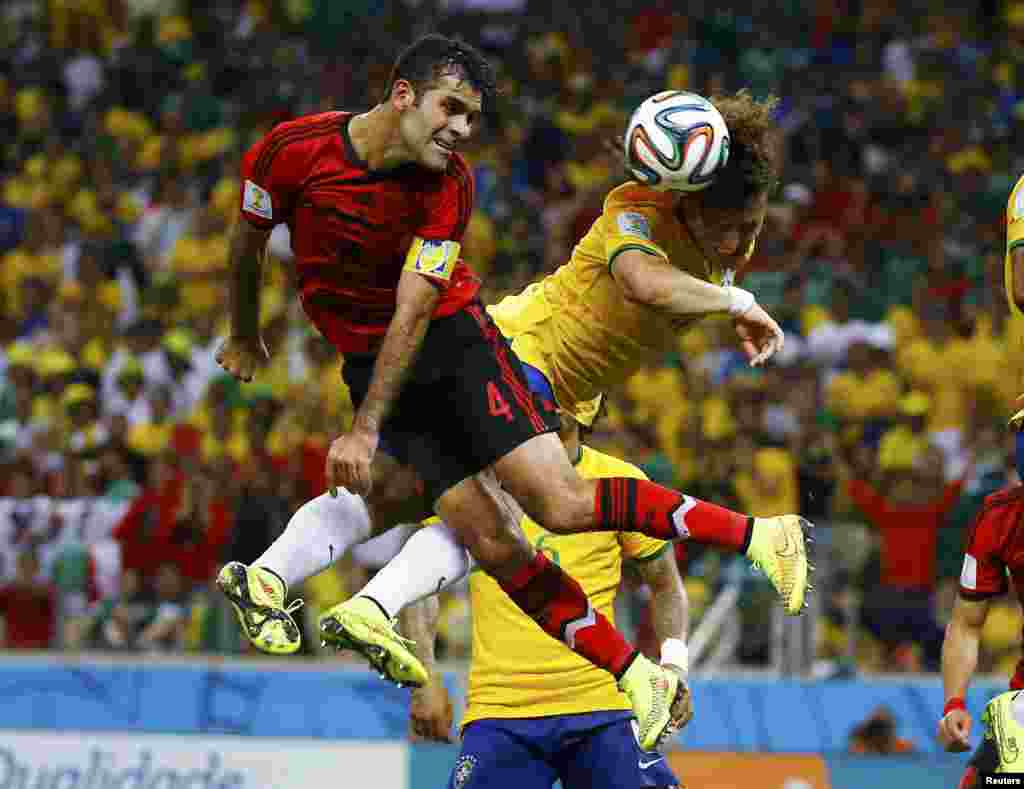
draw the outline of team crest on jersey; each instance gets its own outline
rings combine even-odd
[[[1012,213],[1012,219],[1016,220],[1024,218],[1024,188],[1020,188],[1014,198],[1014,201]]]
[[[255,215],[269,220],[273,219],[272,202],[269,192],[247,179],[244,184],[243,209]]]
[[[647,217],[640,213],[634,212],[625,212],[617,216],[617,225],[620,232],[625,235],[629,235],[638,236],[651,241],[651,236],[650,225]]]
[[[960,581],[962,587],[969,590],[977,590],[977,561],[974,556],[968,553],[964,557]]]
[[[461,245],[457,242],[445,240],[426,240],[417,238],[411,246],[407,260],[406,268],[413,270],[421,274],[449,280],[458,260]]]
[[[453,775],[453,779],[454,789],[461,789],[467,784],[471,777],[473,771],[479,762],[475,756],[469,754],[460,756],[455,765]]]

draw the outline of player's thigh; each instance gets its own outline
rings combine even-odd
[[[589,732],[560,755],[559,772],[564,789],[618,789],[622,787],[668,787],[678,785],[677,781],[663,754],[643,752],[637,742],[631,719],[624,719]]]
[[[530,747],[524,739],[506,730],[500,721],[481,720],[472,723],[464,730],[461,751],[450,776],[448,789],[551,789],[557,777],[555,769],[543,759],[537,749]]]
[[[594,510],[594,482],[581,479],[572,465],[558,436],[552,432],[533,438],[512,450],[494,464],[494,471],[504,490],[518,502],[529,516],[549,530],[556,533],[570,533],[585,530]]]
[[[500,493],[477,475],[465,479],[443,493],[436,503],[437,514],[455,531],[458,538],[483,570],[499,580],[507,579],[534,556],[534,550],[520,528],[517,512],[509,508]]]
[[[537,436],[559,429],[559,420],[551,403],[546,404],[532,393],[520,363],[504,338],[482,310],[474,307],[467,309],[451,327],[451,331],[462,344],[454,360],[450,375],[439,383],[450,408],[434,423],[443,433],[438,433],[438,439],[451,441],[451,450],[475,473],[489,467],[513,450]]]

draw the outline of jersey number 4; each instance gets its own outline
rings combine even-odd
[[[497,417],[504,417],[508,422],[512,422],[514,418],[513,413],[509,405],[494,382],[490,381],[487,385],[488,407],[491,415]]]

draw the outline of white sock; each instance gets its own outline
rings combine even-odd
[[[420,529],[412,535],[398,554],[374,576],[357,595],[370,597],[382,606],[388,615],[394,617],[406,606],[437,593],[459,581],[473,568],[473,560],[448,526],[441,522]]]
[[[290,587],[324,570],[344,555],[349,548],[368,539],[371,535],[371,521],[367,507],[362,498],[339,488],[337,499],[325,493],[305,503],[290,519],[284,531],[253,564],[272,570]]]

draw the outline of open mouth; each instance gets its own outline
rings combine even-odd
[[[454,143],[448,143],[438,138],[433,138],[433,143],[439,148],[447,154],[451,154],[455,148]]]

